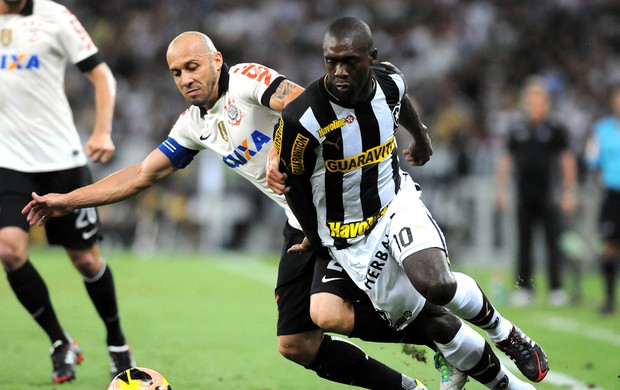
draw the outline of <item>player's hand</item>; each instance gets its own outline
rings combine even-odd
[[[28,203],[22,210],[22,215],[26,215],[27,220],[31,226],[37,225],[41,226],[51,218],[63,216],[74,210],[67,206],[63,200],[65,195],[59,194],[53,194],[53,193],[42,196],[40,196],[34,192],[32,194],[33,200]]]
[[[312,246],[309,240],[305,237],[304,238],[302,242],[303,243],[292,245],[287,251],[287,253],[299,253],[307,251],[312,249]]]
[[[421,166],[430,160],[431,155],[433,154],[431,141],[428,134],[424,134],[423,138],[417,141],[415,140],[411,142],[408,148],[404,149],[403,153],[407,156],[405,160],[409,162],[414,166]]]
[[[266,171],[267,183],[270,188],[277,194],[285,194],[289,192],[290,188],[286,184],[287,175],[279,171],[279,158],[274,147],[270,149],[266,165]]]
[[[108,132],[99,132],[95,130],[91,135],[85,146],[86,152],[89,158],[94,162],[107,163],[111,158],[115,151],[115,146]]]

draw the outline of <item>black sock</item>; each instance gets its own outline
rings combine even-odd
[[[40,275],[28,259],[23,266],[16,270],[7,273],[7,279],[16,296],[21,303],[46,333],[50,339],[51,343],[60,340],[64,342],[69,342],[57,318],[50,299],[48,290],[43,280]]]
[[[610,258],[604,258],[601,263],[601,267],[604,283],[606,304],[611,306],[615,305],[615,297],[616,275],[617,271],[616,264],[616,259]]]
[[[482,289],[478,286],[479,289],[482,295],[482,307],[479,313],[473,318],[466,320],[476,326],[482,329],[487,330],[495,328],[499,323],[499,318],[496,314],[495,308],[484,293]]]
[[[112,273],[108,265],[104,261],[101,272],[92,279],[85,279],[85,287],[98,313],[105,325],[107,332],[107,344],[114,346],[121,346],[125,344],[125,338],[121,330],[117,303],[113,278]]]
[[[472,368],[466,371],[467,374],[474,379],[483,384],[489,383],[495,379],[501,368],[501,364],[497,356],[493,352],[489,344],[485,342],[484,350],[478,363]]]
[[[415,389],[416,384],[414,380],[369,357],[359,348],[352,343],[325,335],[315,359],[307,368],[316,372],[319,377],[336,382],[365,388],[386,390],[395,389]]]

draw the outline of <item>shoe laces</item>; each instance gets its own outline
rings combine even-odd
[[[439,353],[437,354],[436,354],[434,359],[435,367],[440,373],[441,377],[441,382],[444,383],[450,381],[452,375],[452,371],[444,357],[443,354]]]
[[[515,328],[511,333],[508,339],[501,343],[501,344],[510,355],[513,360],[514,360],[520,357],[527,358],[532,354],[533,343],[531,339],[527,336]]]

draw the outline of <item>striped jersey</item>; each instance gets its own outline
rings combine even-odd
[[[275,131],[274,142],[281,158],[281,169],[288,174],[291,187],[287,200],[308,236],[316,232],[323,245],[338,248],[344,248],[362,239],[372,228],[385,211],[399,189],[400,183],[400,174],[395,135],[398,123],[401,102],[406,92],[406,83],[401,73],[387,62],[373,68],[374,92],[368,100],[354,107],[344,106],[326,90],[327,75],[312,83],[303,94],[285,108],[280,122]]]
[[[65,92],[64,78],[66,61],[77,64],[83,72],[90,70],[101,62],[97,48],[76,17],[64,6],[48,0],[28,0],[21,14],[4,14],[0,16],[0,167],[25,172],[41,172],[68,169],[85,165],[87,160],[82,148],[80,138],[73,121],[73,116]]]
[[[202,107],[192,106],[180,115],[169,134],[168,138],[158,147],[172,162],[177,168],[185,168],[199,151],[209,149],[216,153],[227,167],[249,181],[273,200],[283,207],[291,225],[298,229],[302,229],[289,208],[283,195],[277,195],[268,187],[266,179],[266,164],[268,154],[273,144],[272,138],[274,126],[278,121],[280,113],[269,108],[269,100],[285,77],[272,69],[256,63],[242,63],[229,67],[224,65],[219,80],[218,89],[221,95],[212,108],[207,110]]]

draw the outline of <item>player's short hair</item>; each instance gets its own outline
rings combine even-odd
[[[324,45],[328,37],[333,37],[337,39],[351,38],[357,45],[359,45],[370,53],[374,48],[372,33],[370,27],[365,22],[353,17],[348,16],[337,19],[330,24],[324,38]]]

